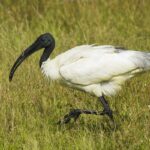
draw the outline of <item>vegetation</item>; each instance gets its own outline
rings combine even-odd
[[[36,37],[43,33],[48,32],[52,33],[56,40],[56,48],[52,56],[53,57],[77,45],[86,44],[109,44],[123,46],[129,49],[142,50],[150,50],[150,0],[61,0],[26,0],[22,1],[8,0],[1,0],[0,3],[0,150],[67,150],[114,150],[118,149],[141,150],[148,150],[150,146],[150,73],[143,74],[132,79],[123,86],[123,90],[114,97],[108,98],[111,106],[114,111],[115,119],[118,125],[117,129],[114,132],[110,127],[110,123],[107,117],[89,115],[89,116],[82,115],[77,122],[61,126],[56,125],[56,122],[68,112],[72,108],[86,108],[98,110],[102,110],[101,104],[97,100],[97,98],[93,97],[88,94],[72,89],[67,88],[46,79],[41,72],[38,64],[41,51],[35,54],[25,61],[17,71],[12,82],[9,83],[8,78],[10,69],[16,59],[22,51],[36,39]]]

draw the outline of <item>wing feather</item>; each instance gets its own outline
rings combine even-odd
[[[121,53],[103,53],[102,55],[98,55],[94,57],[83,57],[74,62],[70,64],[65,65],[60,68],[60,73],[61,75],[65,80],[74,84],[85,85],[95,84],[107,81],[111,81],[114,77],[120,76],[120,75],[132,72],[137,69],[137,67],[132,61],[130,58],[131,53],[123,53],[119,52]]]

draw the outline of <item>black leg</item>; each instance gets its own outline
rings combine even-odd
[[[105,114],[109,116],[112,121],[114,122],[113,115],[113,114],[112,110],[111,110],[109,105],[105,98],[103,97],[105,96],[101,96],[100,98],[99,96],[99,99],[101,102],[104,108],[103,112],[104,116]]]
[[[64,118],[59,121],[58,120],[58,124],[65,124],[69,122],[70,122],[71,118],[72,118],[76,121],[79,117],[81,114],[89,114],[100,115],[104,115],[104,112],[102,111],[88,110],[77,109],[74,109],[70,110],[70,111],[66,116],[65,114]]]
[[[75,109],[70,110],[70,112],[61,119],[58,123],[59,124],[64,124],[69,123],[72,118],[76,121],[79,117],[81,114],[87,114],[102,115],[106,115],[104,114],[108,115],[113,122],[114,124],[113,114],[111,109],[110,108],[108,103],[104,97],[105,96],[101,96],[100,98],[99,96],[99,99],[101,102],[104,108],[104,110],[102,111],[89,110]]]

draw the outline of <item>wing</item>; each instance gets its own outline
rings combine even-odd
[[[104,45],[100,46],[90,45],[80,45],[82,46],[77,46],[57,56],[55,59],[57,59],[57,62],[59,62],[60,66],[63,65],[65,65],[75,62],[80,59],[83,58],[97,57],[98,55],[99,59],[103,54],[110,53],[115,53],[121,51],[121,48],[120,47],[116,47],[111,45]]]
[[[127,51],[120,51],[122,52],[107,53],[103,53],[103,55],[99,55],[99,53],[97,53],[97,56],[95,52],[94,56],[96,57],[85,57],[81,58],[74,62],[63,66],[60,69],[60,73],[61,75],[64,79],[65,80],[74,84],[85,85],[87,85],[99,83],[112,80],[115,77],[132,72],[137,69],[137,67],[135,63],[133,62],[131,58],[132,58],[133,52]]]

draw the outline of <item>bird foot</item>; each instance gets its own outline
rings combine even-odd
[[[105,109],[102,111],[102,115],[106,115],[104,114],[108,115],[108,116],[112,121],[113,119],[113,111],[110,109]]]
[[[80,109],[71,109],[69,113],[64,116],[63,119],[60,120],[56,123],[59,124],[66,124],[70,122],[73,117],[74,121],[76,121],[79,117],[81,113],[82,113]]]
[[[106,115],[110,118],[111,122],[111,127],[114,131],[117,127],[117,126],[114,120],[113,115],[113,111],[110,109],[105,109],[102,111],[102,115]]]
[[[112,124],[111,127],[113,127],[113,129],[116,129],[116,125],[114,120],[113,117],[113,113],[111,109],[108,109],[106,108],[102,111],[89,110],[75,109],[71,109],[69,113],[64,116],[63,119],[60,120],[56,123],[60,125],[69,123],[71,120],[72,119],[74,119],[75,122],[79,117],[81,114],[87,114],[102,115],[108,115],[111,120]]]

